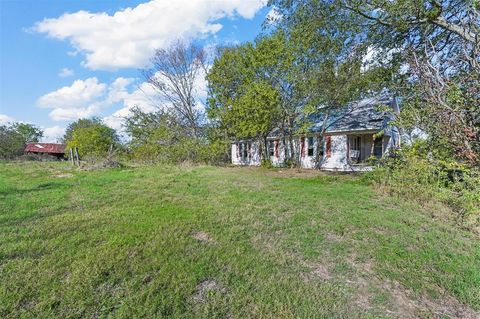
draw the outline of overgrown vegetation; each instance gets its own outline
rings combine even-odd
[[[440,202],[449,207],[431,215],[437,218],[452,220],[461,226],[480,233],[480,171],[476,168],[471,168],[467,165],[463,165],[451,160],[439,160],[439,154],[435,156],[428,152],[429,147],[425,141],[418,141],[412,145],[396,153],[393,157],[384,159],[374,171],[368,173],[363,176],[364,180],[372,183],[387,194],[399,195],[404,199],[408,199],[416,201],[430,207]]]
[[[88,317],[154,318],[389,318],[478,318],[480,309],[480,242],[478,237],[443,220],[430,218],[436,211],[408,201],[380,195],[352,175],[325,175],[319,171],[275,170],[239,168],[152,166],[123,169],[112,169],[92,172],[73,169],[66,163],[15,163],[1,162],[0,170],[0,318]]]
[[[6,125],[0,125],[0,159],[14,159],[24,154],[24,150],[27,143],[38,142],[43,135],[43,130],[36,126],[31,124],[23,123],[11,123]]]
[[[101,119],[95,117],[90,119],[80,119],[70,124],[67,129],[63,139],[66,145],[66,151],[77,148],[80,156],[85,160],[91,160],[95,161],[106,158],[108,154],[112,152],[113,148],[118,149],[120,145],[118,136],[115,130],[105,125]]]

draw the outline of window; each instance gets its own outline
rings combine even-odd
[[[356,136],[352,138],[350,148],[352,150],[356,150],[360,151],[361,147],[361,138],[360,136]]]
[[[274,156],[275,152],[275,146],[273,141],[269,141],[268,144],[268,153],[270,157]]]
[[[308,137],[308,151],[307,155],[310,156],[314,156],[314,138],[312,137]]]
[[[383,138],[376,138],[374,141],[374,153],[373,155],[378,158],[380,158],[383,154]]]
[[[242,160],[247,160],[248,156],[248,152],[247,143],[242,143],[242,153],[241,151],[242,156]]]
[[[326,152],[326,156],[327,158],[331,157],[332,150],[331,149],[331,136],[325,136]]]

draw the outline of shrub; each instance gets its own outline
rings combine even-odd
[[[462,165],[453,161],[439,160],[431,154],[423,153],[421,145],[414,145],[390,158],[383,160],[375,170],[363,175],[364,180],[375,185],[386,192],[398,194],[405,198],[415,200],[422,203],[441,202],[447,205],[452,213],[452,217],[463,226],[480,231],[480,170]]]

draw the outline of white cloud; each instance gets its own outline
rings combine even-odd
[[[134,7],[120,10],[111,15],[104,12],[98,13],[93,13],[86,11],[80,11],[73,13],[66,13],[57,18],[45,19],[35,25],[33,31],[47,34],[53,38],[70,41],[75,51],[85,54],[84,67],[94,70],[115,70],[119,68],[133,68],[145,66],[155,49],[167,47],[174,39],[190,39],[216,33],[222,28],[221,24],[214,22],[226,17],[233,18],[237,16],[250,19],[266,4],[266,0],[179,0],[174,1],[154,0]]]
[[[63,77],[69,77],[74,75],[74,71],[71,69],[67,68],[63,68],[59,71],[58,76]]]
[[[124,106],[112,114],[104,118],[104,122],[109,126],[117,130],[121,130],[125,117],[131,115],[131,109],[136,106],[140,108],[143,112],[152,112],[154,111],[163,104],[159,99],[157,94],[150,84],[143,82],[133,92],[129,93],[125,91],[117,92],[114,94],[118,97],[121,96],[121,100]]]
[[[14,120],[13,118],[4,114],[0,114],[0,125],[10,123],[8,122],[13,122]]]
[[[75,80],[71,86],[63,87],[57,90],[42,96],[38,100],[38,105],[45,108],[49,108],[53,109],[49,115],[54,120],[74,120],[83,117],[89,117],[94,115],[101,109],[101,103],[99,103],[99,98],[105,94],[107,85],[103,83],[99,83],[97,78],[93,77],[84,80]]]
[[[65,131],[65,127],[55,126],[51,127],[49,127],[44,129],[44,135],[42,138],[42,142],[55,142],[59,141],[62,136],[64,135]]]

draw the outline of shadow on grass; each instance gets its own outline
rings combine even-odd
[[[62,183],[54,182],[51,182],[47,183],[43,183],[31,188],[23,189],[8,187],[6,189],[0,190],[0,196],[22,195],[23,194],[34,192],[59,188],[66,186],[66,184]]]

